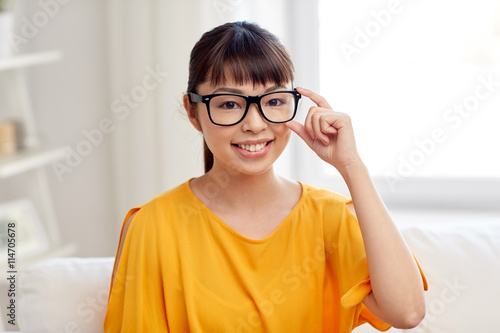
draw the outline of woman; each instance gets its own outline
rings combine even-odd
[[[314,92],[303,88],[293,88],[293,65],[287,52],[274,35],[254,24],[237,22],[220,26],[204,34],[191,53],[188,93],[184,97],[184,105],[192,125],[202,133],[205,143],[205,174],[164,193],[143,206],[132,209],[125,219],[115,265],[105,325],[106,332],[348,332],[366,321],[382,331],[391,327],[409,328],[416,326],[425,314],[423,291],[426,287],[425,278],[382,202],[357,151],[349,116],[332,110],[325,99]],[[299,135],[316,154],[339,171],[350,190],[352,200],[337,194],[284,178],[275,173],[273,165],[288,143],[292,131]],[[310,98],[317,106],[310,108],[304,124],[293,120],[299,98]]]

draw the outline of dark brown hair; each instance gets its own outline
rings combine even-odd
[[[293,64],[288,53],[277,37],[254,23],[243,21],[239,22],[227,23],[205,33],[194,47],[191,53],[189,68],[188,92],[197,92],[198,85],[208,81],[213,85],[225,84],[229,78],[237,84],[244,84],[250,82],[264,85],[271,82],[278,85],[285,84],[294,80],[294,69]],[[213,165],[213,155],[204,141],[205,172],[209,171]]]

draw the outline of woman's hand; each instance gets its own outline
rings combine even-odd
[[[323,97],[310,90],[302,88],[297,88],[298,92],[312,100],[317,105],[310,108],[305,121],[304,125],[296,121],[286,122],[286,126],[299,135],[314,152],[322,159],[333,166],[342,174],[351,166],[362,163],[357,151],[350,117],[346,114],[333,111],[331,107]]]

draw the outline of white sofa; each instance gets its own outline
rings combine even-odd
[[[58,258],[38,262],[20,271],[18,283],[19,294],[18,299],[18,325],[23,333],[84,333],[103,332],[102,326],[107,304],[111,274],[115,258]]]
[[[416,227],[402,227],[403,235],[425,271],[429,284],[429,290],[426,294],[427,312],[425,320],[416,328],[407,332],[458,333],[500,333],[500,324],[497,319],[500,312],[500,220],[487,223],[462,223],[431,225],[427,224]],[[23,333],[102,332],[102,324],[106,307],[110,276],[113,264],[113,258],[66,258],[49,260],[31,265],[22,271],[19,276],[19,303],[18,322]],[[355,333],[377,332],[367,324],[355,329]],[[389,332],[400,332],[392,328]]]

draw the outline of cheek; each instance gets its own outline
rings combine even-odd
[[[206,112],[207,111],[203,112],[205,110],[198,110],[197,119],[200,129],[200,131],[205,139],[205,141],[211,141],[211,137],[212,137],[217,133],[214,128],[215,124],[214,126],[210,121]]]
[[[289,128],[285,127],[285,134],[287,142],[288,142],[291,136],[292,131]]]
[[[276,130],[278,136],[282,138],[282,142],[286,145],[289,141],[291,136],[291,130],[283,124],[281,124],[279,129]]]
[[[199,120],[202,128],[202,133],[206,143],[212,152],[219,150],[228,146],[229,145],[234,134],[231,128],[218,126],[211,123],[209,119]]]

